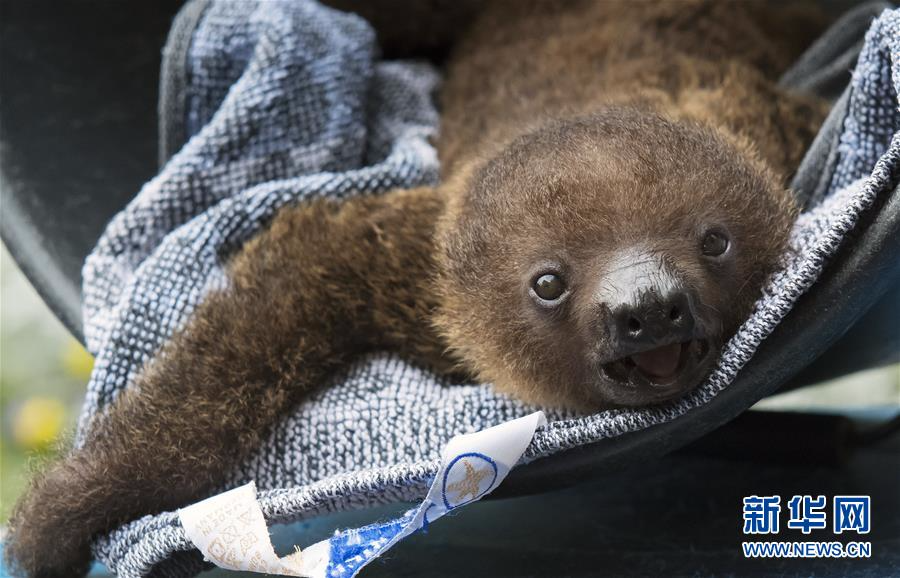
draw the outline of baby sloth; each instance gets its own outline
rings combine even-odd
[[[358,354],[388,348],[439,371],[460,373],[530,402],[586,410],[657,403],[680,396],[703,380],[726,340],[746,316],[784,250],[797,209],[785,184],[826,112],[821,104],[777,89],[775,79],[817,29],[819,19],[805,10],[772,4],[690,2],[632,3],[585,0],[570,2],[488,2],[454,46],[441,95],[443,126],[438,146],[443,168],[442,184],[340,202],[323,201],[284,210],[229,263],[230,287],[211,295],[90,431],[84,445],[38,475],[13,514],[6,551],[13,567],[33,578],[75,576],[86,572],[91,539],[139,516],[182,507],[224,487],[234,463],[257,446],[275,421]]]

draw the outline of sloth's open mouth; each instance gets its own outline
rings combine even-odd
[[[689,385],[677,383],[681,377],[690,375],[709,355],[710,349],[708,341],[704,339],[696,339],[686,342],[669,344],[628,355],[604,364],[602,368],[605,375],[615,381],[628,384],[644,383],[657,387],[666,387],[676,385]]]

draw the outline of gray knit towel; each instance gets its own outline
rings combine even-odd
[[[188,3],[176,21],[166,55],[162,111],[165,117],[162,149],[175,154],[108,227],[84,266],[84,335],[96,361],[82,415],[78,444],[95,416],[110,403],[211,289],[224,286],[223,262],[284,206],[323,196],[339,198],[435,183],[439,164],[428,139],[435,134],[439,119],[431,96],[439,79],[434,69],[421,63],[379,61],[372,29],[359,18],[325,8],[311,0],[208,0]],[[296,520],[334,511],[396,501],[421,499],[437,470],[439,450],[453,434],[480,430],[529,413],[535,409],[496,393],[487,385],[455,385],[386,353],[360,360],[285,418],[250,458],[235,464],[227,489],[255,480],[265,516],[271,523]],[[870,26],[848,95],[829,123],[840,135],[816,181],[798,186],[810,201],[792,233],[793,248],[749,318],[726,347],[713,373],[694,393],[667,405],[645,409],[605,411],[588,417],[548,412],[551,424],[537,432],[523,459],[530,460],[679,418],[726,389],[760,344],[816,279],[860,214],[895,185],[900,163],[898,92],[900,88],[900,11],[887,11]],[[119,576],[191,576],[206,567],[172,512],[162,512],[125,525],[95,543],[95,555]]]

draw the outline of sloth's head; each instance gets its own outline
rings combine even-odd
[[[442,310],[437,322],[458,356],[481,379],[532,402],[586,408],[651,404],[679,396],[702,382],[726,340],[749,313],[765,281],[785,249],[796,208],[790,195],[744,146],[697,124],[669,121],[651,113],[612,108],[604,113],[559,123],[522,136],[471,173],[458,202],[452,203],[440,227]]]

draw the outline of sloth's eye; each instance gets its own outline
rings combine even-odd
[[[724,233],[717,231],[711,231],[706,234],[703,239],[701,248],[702,252],[705,256],[717,257],[722,255],[728,250],[730,243],[729,239]]]
[[[546,301],[555,301],[559,299],[565,291],[565,285],[561,277],[553,273],[546,273],[537,277],[533,284],[534,293],[540,298]]]

